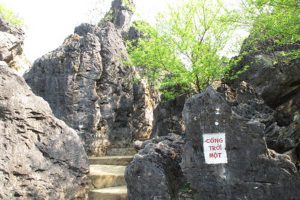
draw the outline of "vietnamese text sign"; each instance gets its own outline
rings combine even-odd
[[[209,134],[203,134],[203,147],[204,151],[205,161],[207,164],[214,164],[227,163],[226,143],[225,138],[225,133],[211,133]]]

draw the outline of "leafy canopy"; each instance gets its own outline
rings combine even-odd
[[[246,0],[244,3],[246,11],[248,11],[248,19],[252,20],[253,25],[251,30],[252,40],[257,43],[263,41],[270,41],[276,45],[280,45],[293,44],[300,41],[300,13],[299,15],[300,7],[300,0]]]
[[[226,45],[232,37],[236,29],[236,21],[238,21],[239,15],[233,11],[226,10],[220,1],[216,0],[187,0],[182,5],[170,7],[168,14],[160,14],[154,27],[144,23],[137,23],[136,28],[143,33],[143,37],[128,44],[128,48],[130,57],[130,65],[144,67],[146,77],[162,91],[165,97],[170,98],[185,93],[199,92],[215,80],[220,79],[229,68],[228,58],[221,57],[220,53],[224,50]]]
[[[7,22],[15,26],[19,27],[23,25],[23,20],[16,15],[13,11],[9,9],[5,6],[2,4],[0,4],[0,18],[4,19]]]

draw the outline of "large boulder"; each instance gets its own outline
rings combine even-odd
[[[87,180],[88,164],[87,157],[82,142],[74,130],[70,128],[62,121],[54,117],[48,103],[41,98],[34,95],[27,85],[23,78],[17,76],[6,65],[1,65],[0,68],[0,165],[0,199],[72,199],[76,198],[81,199],[85,199]]]
[[[2,61],[6,62],[9,66],[17,71],[23,71],[30,66],[29,62],[24,55],[23,51],[23,47],[25,35],[22,29],[13,26],[2,19],[0,17],[0,61]]]
[[[295,164],[291,162],[290,156],[280,154],[268,149],[264,138],[265,122],[272,121],[271,110],[264,106],[262,101],[256,98],[247,99],[243,97],[246,92],[243,90],[232,95],[229,93],[225,96],[209,87],[206,91],[190,98],[186,103],[184,108],[183,115],[186,127],[186,142],[182,157],[181,167],[184,174],[191,186],[195,191],[195,199],[261,199],[265,200],[272,199],[279,199],[286,200],[299,198],[300,192],[297,188],[300,186],[300,181]],[[204,156],[203,139],[203,134],[208,133],[219,133],[224,132],[226,136],[226,149],[228,162],[221,164],[206,164]]]
[[[127,166],[125,176],[128,189],[128,200],[138,200],[142,199],[147,200],[151,200],[155,199],[160,200],[172,200],[178,198],[178,191],[184,187],[184,178],[180,167],[181,157],[184,141],[180,136],[172,135],[152,139],[147,141],[142,144],[141,149],[138,154],[136,154],[133,161]]]

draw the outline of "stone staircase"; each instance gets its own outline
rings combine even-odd
[[[126,167],[133,158],[133,155],[137,152],[132,148],[113,148],[108,150],[107,156],[101,157],[89,157],[90,165],[90,171],[89,176],[91,180],[91,185],[88,197],[89,200],[127,200],[127,189],[125,180],[124,176]]]

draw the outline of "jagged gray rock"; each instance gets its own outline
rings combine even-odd
[[[152,132],[153,111],[155,103],[146,84],[133,84],[133,77],[138,73],[134,68],[128,67],[124,64],[128,57],[124,41],[121,35],[125,30],[131,18],[132,12],[131,1],[126,1],[116,0],[112,2],[111,14],[113,18],[109,20],[105,18],[98,27],[88,24],[83,24],[75,28],[74,33],[66,39],[62,46],[44,56],[36,61],[30,71],[24,75],[26,81],[31,87],[34,92],[48,101],[56,117],[63,120],[70,126],[78,131],[85,144],[85,147],[89,155],[105,155],[109,148],[115,148],[131,146],[134,139],[148,139]]]
[[[184,106],[185,100],[188,98],[184,95],[178,97],[173,100],[158,103],[158,104],[154,111],[154,119],[153,124],[152,133],[151,137],[161,136],[165,136],[169,134],[170,133],[178,134],[180,135],[184,133],[184,125],[182,117],[182,111]]]
[[[127,32],[129,28],[131,23],[131,19],[135,8],[135,6],[132,0],[114,0],[112,3],[112,8],[111,6],[112,14],[112,20],[111,22],[115,24],[117,28],[121,30],[123,32]]]
[[[159,100],[157,93],[148,83],[145,79],[142,79],[142,80],[134,84],[133,85],[133,98],[134,102],[133,107],[133,123],[132,121],[133,126],[133,130],[134,138],[142,140],[149,139],[152,135],[154,123],[155,116],[154,115],[154,111],[156,107]]]
[[[299,137],[300,139],[299,123],[297,119],[300,113],[300,58],[291,58],[288,56],[283,56],[283,53],[287,55],[300,48],[300,43],[285,45],[274,45],[271,41],[266,41],[256,47],[255,51],[251,50],[252,49],[251,38],[244,42],[242,51],[251,52],[245,54],[242,59],[233,70],[235,72],[247,65],[250,69],[239,75],[237,79],[236,79],[228,84],[235,88],[242,82],[246,82],[252,86],[255,90],[263,99],[267,105],[274,109],[273,119],[267,123],[265,123],[266,127],[264,134],[265,134],[268,148],[272,149],[280,153],[284,153],[290,156],[299,169],[299,164],[300,156],[297,152],[300,147]]]
[[[293,162],[299,166],[299,162],[296,161],[300,160],[300,155],[297,151],[297,147],[299,150],[300,144],[300,119],[299,115],[295,115],[293,121],[289,126],[283,127],[282,126],[278,126],[277,122],[275,122],[269,126],[268,126],[266,130],[265,129],[266,140],[268,147],[280,153],[287,153],[293,158]]]
[[[20,71],[25,69],[29,67],[29,62],[26,58],[23,53],[23,46],[24,42],[25,34],[21,28],[14,27],[6,22],[2,19],[0,17],[0,61],[2,61],[6,62],[9,66],[17,71]]]
[[[132,124],[133,99],[132,88],[132,81],[133,69],[125,66],[123,63],[127,58],[127,53],[126,48],[122,39],[113,23],[106,23],[108,24],[101,29],[100,41],[101,39],[101,52],[103,67],[103,72],[97,86],[98,92],[100,100],[99,104],[101,112],[101,119],[98,125],[100,134],[107,135],[112,147],[118,147],[130,145],[133,139]]]
[[[249,66],[248,70],[240,75],[231,85],[239,84],[241,81],[245,81],[253,86],[258,94],[263,98],[266,104],[277,111],[276,120],[280,126],[286,126],[291,123],[297,111],[299,115],[300,99],[300,58],[293,59],[283,58],[279,56],[283,51],[287,54],[292,50],[296,50],[300,48],[300,44],[296,44],[292,47],[278,47],[272,52],[264,52],[264,50],[271,45],[267,45],[256,52],[246,54],[236,67],[235,71],[242,69],[245,66]]]
[[[184,174],[191,186],[195,191],[195,199],[261,199],[265,200],[278,199],[286,200],[291,199],[297,199],[300,193],[297,189],[300,185],[300,181],[295,164],[291,162],[290,156],[280,154],[268,149],[264,139],[265,119],[266,115],[261,113],[269,113],[269,111],[259,112],[264,110],[263,101],[253,98],[243,102],[239,103],[236,100],[233,104],[227,101],[225,96],[209,87],[205,92],[191,97],[186,103],[184,108],[183,115],[186,126],[186,142],[182,158],[181,168]],[[228,164],[221,164],[211,165],[205,164],[203,149],[202,133],[217,133],[219,132],[225,132],[226,136],[226,143],[228,160]],[[220,114],[216,116],[216,108],[220,108]],[[220,122],[218,126],[214,125],[216,121]],[[243,96],[244,91],[238,93]]]
[[[76,198],[81,199],[86,199],[86,194],[88,166],[87,156],[84,150],[82,142],[74,130],[68,127],[63,121],[56,119],[53,115],[48,103],[41,98],[34,95],[27,85],[24,79],[14,74],[12,70],[2,64],[0,67],[0,164],[0,199],[72,199]]]
[[[196,199],[259,199],[263,200],[280,199],[286,200],[298,198],[300,194],[297,189],[300,185],[300,178],[295,164],[299,153],[299,148],[293,143],[286,143],[294,145],[295,151],[284,154],[280,154],[268,148],[265,139],[266,127],[275,122],[274,110],[267,106],[251,86],[245,82],[240,82],[239,86],[235,88],[225,85],[218,89],[221,92],[217,92],[210,87],[204,92],[188,99],[185,104],[183,114],[186,130],[184,144],[167,137],[155,138],[136,145],[140,150],[126,171],[126,179],[128,187],[129,199],[175,199],[179,200]],[[218,133],[225,131],[228,163],[211,165],[205,163],[203,148],[202,133]],[[172,156],[172,151],[176,152],[177,159],[167,162]],[[174,191],[174,182],[179,183]],[[171,176],[176,172],[177,177]],[[179,150],[184,145],[183,151]],[[218,108],[220,114],[216,114]],[[146,192],[143,188],[149,188]],[[296,117],[295,122],[300,119]]]
[[[61,47],[38,60],[34,64],[31,70],[25,75],[25,79],[32,88],[35,93],[43,97],[48,101],[56,116],[64,121],[69,125],[79,131],[86,144],[86,148],[89,154],[96,154],[101,155],[105,154],[107,148],[113,140],[114,147],[116,147],[128,144],[132,139],[132,132],[130,126],[129,120],[132,107],[132,89],[130,85],[130,68],[126,68],[121,62],[127,58],[126,50],[120,35],[114,25],[108,21],[101,29],[96,26],[84,24],[76,28],[74,34],[68,38]]]
[[[100,145],[97,139],[92,140],[97,129],[97,125],[100,119],[100,114],[98,102],[99,98],[97,91],[97,82],[100,79],[102,71],[102,61],[100,53],[101,49],[101,45],[99,39],[94,33],[99,30],[94,26],[83,24],[82,26],[75,29],[76,33],[68,37],[64,42],[62,46],[44,56],[36,61],[31,69],[24,77],[28,84],[32,89],[34,93],[42,97],[48,102],[56,117],[65,121],[68,125],[77,130],[86,143],[86,146],[93,148]],[[103,138],[100,142],[105,142]],[[101,150],[94,149],[96,152]]]
[[[133,68],[126,67],[122,62],[127,59],[127,52],[122,38],[119,31],[112,22],[107,22],[100,27],[87,24],[83,24],[75,28],[75,33],[67,38],[61,47],[46,55],[36,61],[30,71],[24,75],[25,79],[35,93],[48,101],[56,117],[62,119],[70,126],[78,131],[84,141],[87,152],[91,155],[105,155],[108,148],[114,148],[130,146],[133,138],[145,135],[143,127],[149,126],[151,119],[148,115],[147,107],[148,95],[139,96],[139,90],[133,90],[133,76],[135,73]],[[137,112],[135,111],[142,108],[144,109]]]
[[[136,154],[133,161],[127,166],[125,174],[128,190],[128,200],[138,200],[142,199],[147,200],[159,199],[170,200],[176,199],[178,195],[178,191],[184,187],[184,178],[179,164],[181,160],[181,154],[184,142],[180,136],[172,135],[152,139],[145,142],[141,145],[142,150],[140,150],[138,154]]]

